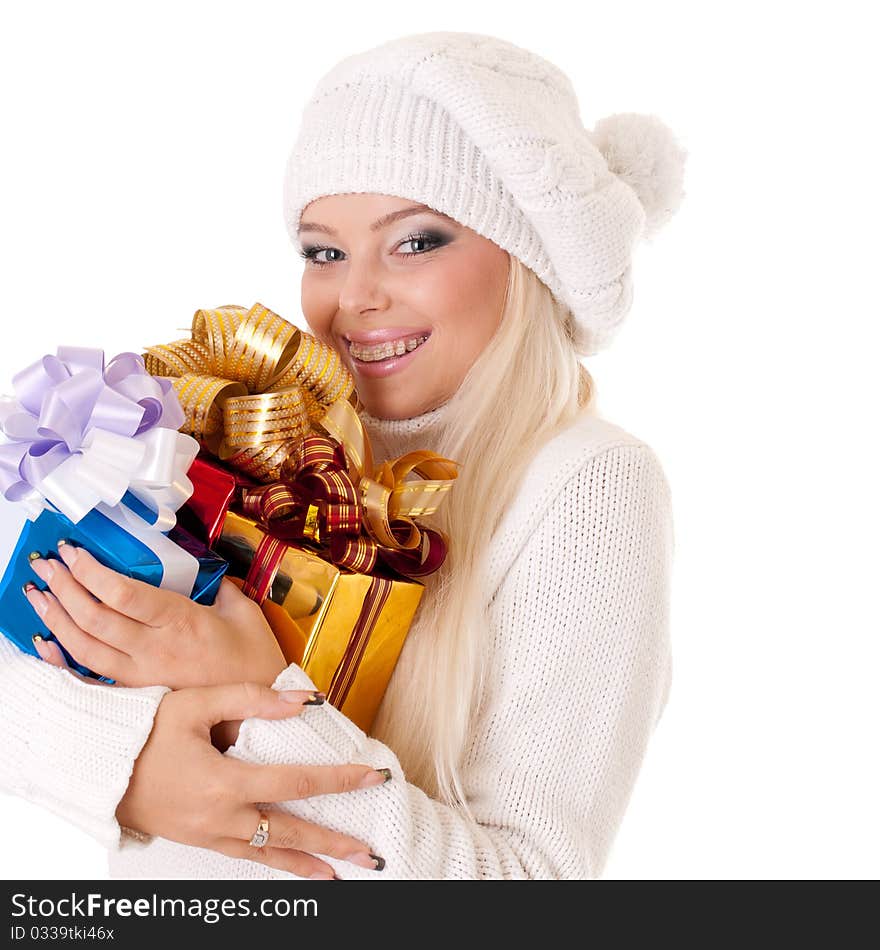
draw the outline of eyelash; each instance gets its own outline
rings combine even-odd
[[[446,243],[446,239],[441,235],[428,232],[414,232],[406,236],[401,243],[403,244],[413,241],[425,241],[433,246],[421,251],[404,252],[405,257],[419,256],[427,253]],[[309,263],[317,267],[324,267],[340,261],[320,261],[314,256],[321,251],[338,249],[325,245],[313,245],[300,250],[299,255]]]

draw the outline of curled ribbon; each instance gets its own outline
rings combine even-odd
[[[169,531],[176,521],[176,510],[192,495],[193,487],[186,474],[199,446],[194,440],[178,431],[184,415],[170,382],[149,376],[142,357],[133,353],[121,353],[106,366],[102,349],[59,347],[55,355],[46,355],[13,377],[14,398],[4,397],[0,403],[0,429],[8,441],[0,446],[0,489],[7,500],[23,503],[31,518],[51,505],[76,524],[93,508],[117,506],[128,491],[153,513],[152,531]],[[139,517],[126,512],[130,520]]]
[[[448,542],[441,531],[422,527],[410,519],[435,513],[458,474],[457,464],[430,451],[415,451],[374,469],[372,448],[357,412],[348,401],[340,400],[329,407],[319,423],[333,438],[315,434],[305,437],[282,466],[280,483],[242,490],[241,502],[244,513],[260,523],[272,536],[261,555],[256,557],[245,586],[247,594],[260,602],[266,595],[283,551],[276,542],[308,541],[325,548],[334,564],[361,573],[371,573],[379,560],[396,572],[412,578],[433,573],[444,563]],[[404,480],[413,472],[424,480],[417,482]]]
[[[144,359],[149,373],[170,379],[186,415],[181,428],[196,438],[210,453],[260,482],[278,481],[283,461],[293,452],[330,405],[339,400],[356,399],[353,379],[335,350],[258,303],[249,309],[233,305],[195,312],[190,339],[147,348]]]

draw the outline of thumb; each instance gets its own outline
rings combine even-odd
[[[224,576],[217,590],[213,606],[222,610],[246,598],[241,589],[230,576]]]
[[[224,576],[217,590],[214,601],[210,609],[219,613],[228,619],[239,619],[243,616],[240,612],[244,609],[249,611],[258,609],[259,605],[244,594],[241,587],[242,583],[241,579]]]
[[[197,721],[207,729],[221,722],[256,718],[272,720],[286,718],[300,714],[308,706],[321,705],[325,700],[324,694],[313,690],[289,690],[277,691],[268,686],[255,683],[240,683],[215,686],[190,688],[186,690],[195,705]]]

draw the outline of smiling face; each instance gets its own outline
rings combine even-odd
[[[453,395],[501,322],[510,258],[499,246],[450,218],[412,200],[377,194],[326,195],[310,203],[303,211],[298,238],[305,261],[301,297],[302,311],[313,335],[336,348],[352,374],[362,403],[372,416],[389,419],[408,419],[442,405]]]

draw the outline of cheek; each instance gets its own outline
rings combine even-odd
[[[336,310],[334,298],[308,277],[304,277],[301,286],[301,309],[311,334],[323,342],[331,343],[331,336],[330,329]]]
[[[507,257],[476,253],[469,249],[462,248],[462,252],[437,262],[425,270],[425,281],[412,281],[410,293],[419,293],[419,307],[424,313],[434,315],[436,327],[447,331],[459,345],[456,349],[470,350],[474,344],[484,343],[493,335],[500,319],[507,276]]]

